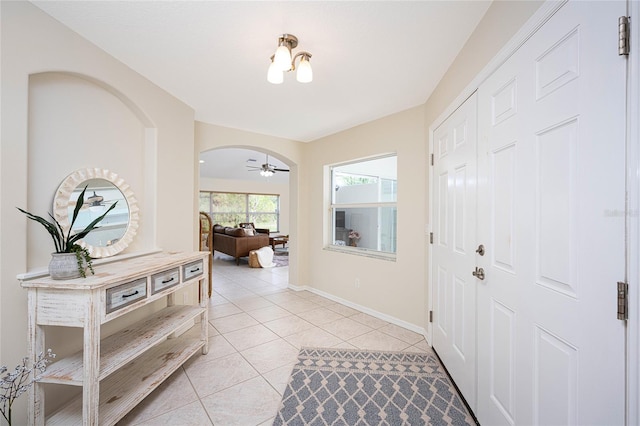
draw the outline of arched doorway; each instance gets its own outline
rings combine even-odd
[[[292,232],[291,221],[293,206],[291,202],[290,185],[290,161],[277,153],[257,147],[233,147],[225,146],[204,151],[199,154],[199,188],[200,211],[211,212],[212,222],[234,227],[243,222],[253,222],[257,228],[269,229],[271,238],[278,236],[290,236]],[[282,243],[274,246],[274,263],[281,265],[290,263],[289,251],[291,244]],[[245,258],[243,264],[249,259]]]

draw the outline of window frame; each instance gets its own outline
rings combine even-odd
[[[397,153],[388,153],[329,165],[328,168],[328,218],[326,222],[328,229],[325,233],[326,239],[325,250],[334,251],[392,261],[395,261],[397,257],[397,241],[398,231],[397,220],[398,202],[397,198],[398,184],[397,173],[395,180],[379,176],[367,175],[373,177],[377,180],[378,191],[381,190],[383,180],[390,180],[394,182],[395,194],[395,201],[389,201],[340,203],[336,203],[335,197],[336,193],[335,173],[335,169],[341,167],[389,157],[395,157],[397,165]],[[336,210],[355,208],[377,208],[379,209],[393,207],[395,212],[393,235],[394,252],[390,252],[372,248],[335,245],[336,219]]]
[[[280,233],[280,194],[270,193],[242,192],[216,191],[200,190],[198,195],[209,194],[209,204],[207,213],[211,216],[213,222],[216,222],[214,218],[215,212],[212,212],[212,199],[211,194],[223,194],[240,195],[244,196],[244,202],[245,208],[243,212],[224,212],[227,213],[231,213],[245,216],[243,222],[251,222],[250,218],[252,214],[275,214],[276,220],[276,230],[270,230],[270,233]],[[277,206],[275,212],[259,212],[249,211],[249,196],[259,196],[276,197],[277,201],[276,202]]]

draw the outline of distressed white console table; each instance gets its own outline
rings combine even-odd
[[[95,275],[71,280],[53,280],[48,277],[22,281],[21,285],[28,290],[29,315],[30,355],[32,360],[40,353],[45,351],[45,326],[78,327],[83,329],[83,350],[53,362],[30,391],[29,410],[29,425],[113,425],[200,349],[204,355],[208,351],[207,328],[207,304],[208,252],[167,252],[133,258],[95,267]],[[166,307],[105,338],[101,338],[101,325],[160,299],[166,299]],[[82,387],[82,397],[73,400],[45,419],[45,397],[44,386],[49,383]],[[196,283],[199,285],[199,301],[190,306],[175,304],[175,292]]]

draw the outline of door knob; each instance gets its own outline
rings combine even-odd
[[[472,275],[477,278],[481,280],[484,280],[485,278],[485,273],[483,268],[479,268],[477,266],[473,272],[472,270]]]
[[[485,253],[485,249],[483,245],[481,243],[476,250],[476,254],[477,253],[481,256],[483,256]]]

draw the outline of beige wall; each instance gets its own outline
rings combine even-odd
[[[199,189],[205,191],[232,192],[243,193],[266,194],[275,194],[279,195],[280,205],[279,234],[289,235],[289,220],[291,207],[289,193],[289,184],[279,183],[272,183],[265,179],[260,181],[250,180],[212,179],[200,179]]]
[[[196,180],[197,156],[194,150],[194,111],[190,108],[45,14],[28,2],[1,2],[1,77],[0,208],[0,342],[0,364],[15,365],[27,354],[27,309],[26,292],[19,285],[16,275],[47,266],[54,245],[43,228],[29,221],[14,208],[19,206],[42,216],[51,210],[53,193],[66,175],[79,168],[88,167],[109,168],[129,182],[141,202],[140,220],[142,227],[132,251],[157,247],[174,250],[192,250],[197,244]],[[78,345],[78,334],[61,331],[46,341],[46,345],[61,354]],[[13,421],[18,425],[26,422],[26,396],[16,402]],[[67,388],[49,400],[65,399]]]
[[[426,154],[424,112],[422,107],[417,107],[348,130],[310,143],[305,146],[305,162],[308,171],[303,177],[303,187],[307,188],[302,199],[301,214],[306,220],[300,244],[303,248],[302,277],[301,282],[318,290],[379,313],[395,318],[409,326],[422,327],[424,320],[425,292],[425,264],[426,242],[425,234]],[[396,262],[325,250],[329,236],[327,229],[329,225],[327,192],[329,185],[327,165],[388,153],[397,153],[398,169],[398,201],[397,257]],[[360,279],[360,288],[355,287],[355,279]]]

